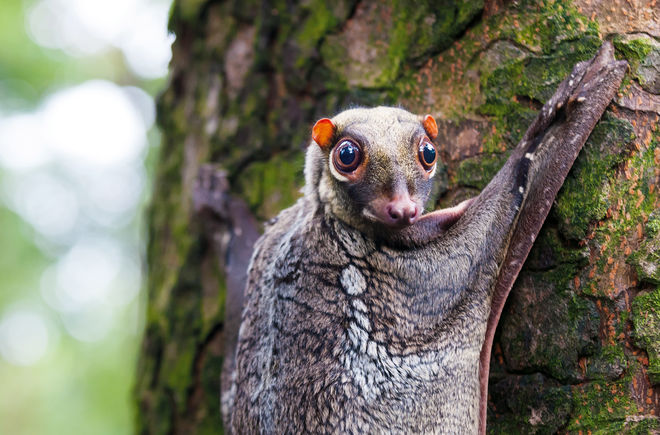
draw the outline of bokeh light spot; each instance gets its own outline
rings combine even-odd
[[[39,361],[47,352],[49,343],[48,334],[48,329],[44,318],[36,312],[24,309],[6,313],[0,320],[0,353],[5,360],[12,364],[20,366],[28,366],[33,365]]]
[[[45,104],[42,112],[45,134],[49,139],[48,143],[53,149],[64,157],[85,164],[92,164],[101,166],[118,164],[135,159],[142,151],[146,144],[146,127],[141,121],[142,117],[130,99],[117,85],[107,81],[95,80],[55,93]]]

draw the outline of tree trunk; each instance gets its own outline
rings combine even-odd
[[[614,42],[618,57],[627,59],[631,66],[617,97],[591,135],[566,182],[508,300],[496,337],[491,365],[488,430],[494,432],[660,431],[660,288],[660,132],[657,125],[660,110],[660,13],[655,1],[577,0],[571,6],[566,2],[449,1],[412,3],[395,1],[277,2],[176,0],[170,24],[175,36],[170,82],[159,102],[159,124],[165,134],[157,164],[153,200],[148,219],[150,237],[147,324],[136,389],[140,433],[218,433],[222,425],[219,410],[219,381],[222,362],[225,279],[222,265],[191,206],[194,180],[204,162],[218,162],[225,171],[233,195],[244,199],[257,219],[264,222],[295,201],[302,183],[303,154],[314,121],[352,105],[401,104],[413,112],[433,114],[439,122],[439,142],[445,162],[434,197],[439,208],[476,194],[498,170],[543,103],[577,62],[592,57],[605,38]]]

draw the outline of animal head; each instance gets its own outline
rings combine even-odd
[[[420,117],[398,108],[386,107],[352,109],[342,112],[331,119],[324,118],[316,122],[312,130],[312,142],[308,150],[306,166],[307,188],[318,194],[318,198],[325,206],[325,210],[358,229],[389,233],[413,224],[421,215],[432,188],[432,179],[436,171],[439,151],[433,142],[438,132],[435,120],[429,115]]]

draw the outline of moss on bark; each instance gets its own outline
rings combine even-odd
[[[224,277],[191,207],[192,184],[200,164],[212,160],[227,169],[233,193],[245,199],[259,219],[266,220],[294,201],[302,184],[302,156],[313,122],[351,105],[402,104],[412,111],[434,114],[440,122],[445,172],[437,191],[439,204],[448,205],[485,186],[518,140],[541,105],[576,62],[590,58],[605,37],[614,40],[618,55],[632,64],[617,101],[596,128],[571,173],[517,283],[496,338],[492,367],[489,431],[541,432],[618,431],[637,433],[658,429],[660,402],[658,271],[660,156],[656,99],[660,57],[652,23],[645,24],[643,11],[626,20],[595,13],[591,2],[524,1],[508,4],[491,16],[482,15],[484,1],[407,3],[395,0],[382,2],[338,1],[281,2],[176,0],[169,25],[176,36],[169,84],[158,103],[158,121],[164,133],[149,216],[149,271],[147,323],[136,389],[138,430],[143,433],[216,433],[219,429],[219,375],[222,362]],[[626,99],[640,88],[647,104],[633,109]],[[532,352],[524,346],[536,343]]]

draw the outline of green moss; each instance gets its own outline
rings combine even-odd
[[[639,412],[636,403],[630,395],[632,378],[641,368],[637,365],[629,370],[623,378],[613,382],[603,382],[599,381],[573,386],[573,399],[571,417],[565,430],[570,433],[585,432],[589,431],[593,434],[628,433],[644,433],[648,430],[660,427],[658,419],[653,417],[647,418],[640,416],[636,418],[629,418]]]
[[[617,433],[629,427],[626,417],[634,414],[638,411],[636,405],[629,395],[630,375],[621,380],[614,382],[595,381],[587,384],[573,386],[572,414],[566,429],[569,432],[590,431],[594,434],[602,434]]]
[[[492,178],[500,169],[508,157],[508,153],[501,153],[499,154],[486,154],[464,159],[459,165],[456,175],[456,184],[460,186],[482,189],[489,183]]]
[[[486,101],[478,110],[483,114],[498,117],[502,117],[519,107],[514,98],[520,88],[522,83],[525,79],[525,65],[523,59],[517,59],[503,65],[495,69],[492,73],[483,76],[481,80]]]
[[[399,0],[394,2],[394,16],[397,17],[393,37],[390,41],[394,52],[392,57],[403,60],[420,58],[434,52],[440,52],[454,42],[454,37],[464,31],[476,16],[483,10],[484,0],[458,1],[445,1],[441,2],[426,0],[411,3]]]
[[[178,407],[185,405],[187,387],[192,383],[191,378],[193,374],[193,364],[198,346],[203,340],[202,288],[199,282],[199,269],[198,264],[201,260],[202,248],[201,244],[195,244],[190,251],[185,263],[179,270],[178,279],[171,291],[170,301],[166,311],[167,315],[167,327],[166,334],[168,341],[165,345],[161,372],[162,380],[173,393]]]
[[[488,433],[496,434],[523,433],[529,434],[544,433],[555,433],[565,425],[571,409],[571,389],[567,386],[562,386],[540,374],[518,376],[510,376],[492,386],[490,393],[492,405],[490,411],[490,416],[487,428]]]
[[[157,357],[159,370],[156,374],[153,367],[151,373],[158,381],[159,388],[153,393],[161,398],[168,391],[168,408],[173,414],[185,410],[189,387],[193,384],[194,364],[198,349],[204,338],[203,290],[199,281],[199,265],[205,249],[203,243],[193,243],[187,252],[184,262],[178,268],[175,283],[168,289],[167,306],[161,310],[163,314],[156,320],[149,320],[147,340],[159,345],[159,349],[153,349],[148,353]],[[167,341],[162,340],[162,336],[167,337]]]
[[[554,93],[559,83],[567,77],[576,63],[592,58],[603,42],[595,35],[584,35],[577,39],[554,44],[551,51],[547,54],[540,56],[533,56],[526,62],[524,74],[526,79],[520,84],[518,95],[523,95],[541,102],[547,101]]]
[[[162,144],[155,176],[154,200],[149,209],[150,231],[147,252],[149,262],[151,266],[148,285],[149,293],[148,322],[158,322],[163,311],[169,302],[170,290],[176,281],[179,268],[186,257],[192,244],[192,236],[189,230],[188,208],[181,205],[182,189],[180,182],[183,160],[183,148],[178,146],[184,142],[185,123],[181,111],[171,111],[166,118],[159,109],[159,120],[164,130],[169,132],[167,139]],[[168,92],[161,98],[160,105],[166,104],[171,96]]]
[[[649,40],[645,38],[639,38],[631,39],[623,35],[618,35],[613,39],[613,43],[619,55],[630,62],[634,62],[638,63],[645,59],[647,55],[651,52],[655,45]]]
[[[396,0],[390,4],[382,3],[359,6],[370,9],[367,16],[358,13],[353,19],[360,24],[354,24],[349,38],[342,33],[335,35],[328,35],[321,47],[321,54],[323,61],[334,74],[331,86],[336,86],[336,81],[347,84],[351,87],[377,88],[389,91],[398,88],[403,65],[412,64],[434,52],[438,52],[448,47],[453,41],[454,37],[464,31],[483,8],[483,0],[435,2],[428,0],[413,3]],[[355,46],[365,48],[357,53],[350,53]]]
[[[642,281],[646,281],[655,284],[660,284],[660,240],[657,236],[655,239],[644,241],[638,250],[630,255],[627,260],[630,263],[634,265],[638,276]]]
[[[205,435],[220,435],[224,433],[221,415],[219,411],[219,375],[222,371],[223,357],[216,355],[207,355],[203,367],[200,380],[200,384],[203,390],[203,401],[207,404],[214,404],[214,406],[205,406],[198,410],[198,414],[199,422],[195,432],[196,434]]]
[[[588,380],[599,380],[601,381],[618,379],[624,372],[628,365],[628,362],[624,352],[623,343],[615,343],[617,344],[601,346],[594,355],[590,356],[586,362],[586,371],[585,375]]]
[[[656,238],[660,233],[660,210],[656,210],[650,215],[645,228],[645,233],[648,238]]]
[[[473,25],[462,38],[419,70],[417,65],[409,68],[410,80],[404,78],[401,89],[402,98],[410,106],[421,105],[443,113],[445,117],[458,119],[478,113],[493,117],[497,124],[497,132],[512,131],[500,118],[510,113],[510,120],[519,119],[514,115],[527,105],[514,101],[517,96],[534,100],[535,104],[544,102],[576,62],[591,58],[601,43],[596,23],[579,14],[575,8],[562,2],[550,1],[523,1],[510,5],[505,12],[494,15]],[[502,143],[485,151],[503,149]],[[530,107],[534,112],[538,107]]]
[[[644,294],[639,295],[634,299],[632,309],[632,322],[633,320],[635,338],[638,345],[646,350],[649,357],[648,375],[652,384],[660,384],[660,285],[656,289]]]
[[[289,23],[296,31],[295,36],[293,38],[299,51],[295,62],[296,68],[308,68],[317,57],[317,48],[320,42],[327,34],[335,30],[347,19],[350,12],[354,5],[354,1],[345,1],[329,2],[322,0],[314,0],[301,6],[303,16],[302,23],[298,22]],[[280,30],[280,38],[283,40],[287,33]]]
[[[639,420],[630,422],[625,429],[625,432],[630,434],[637,435],[643,435],[654,434],[660,432],[660,419],[652,416],[645,418],[640,418]]]
[[[383,89],[393,87],[393,79],[398,75],[400,62],[395,53],[399,52],[401,43],[396,40],[396,33],[392,29],[396,25],[393,19],[393,10],[394,6],[386,3],[371,3],[361,7],[364,12],[358,13],[353,18],[354,24],[348,27],[347,31],[328,35],[324,40],[320,48],[323,63],[332,73],[329,86],[336,89],[339,83],[341,88],[354,87]]]
[[[598,36],[598,30],[596,22],[588,19],[579,13],[576,8],[564,2],[550,1],[521,1],[505,13],[493,16],[488,24],[491,30],[489,36],[495,39],[507,39],[513,41],[518,45],[526,47],[536,53],[543,54],[548,54],[555,50],[560,43],[567,41],[573,41],[585,36]]]
[[[581,275],[582,268],[589,263],[589,249],[572,247],[564,242],[556,229],[544,227],[536,241],[525,266],[527,270],[535,270],[534,279],[526,279],[528,272],[521,274],[508,303],[509,309],[500,326],[500,341],[505,359],[510,370],[539,371],[550,375],[557,379],[578,381],[597,380],[617,380],[624,374],[629,364],[622,343],[601,346],[599,338],[599,328],[601,317],[593,302],[584,299],[575,291],[573,277]],[[615,336],[622,332],[627,319],[623,315],[621,321],[614,322]],[[545,337],[544,330],[553,330],[553,336]],[[515,292],[523,292],[518,297]],[[553,310],[549,315],[549,306]]]
[[[625,171],[612,180],[609,185],[608,201],[612,206],[612,218],[604,221],[605,225],[600,225],[594,229],[595,238],[594,242],[601,252],[610,254],[599,256],[596,262],[597,272],[591,282],[585,285],[586,293],[595,296],[611,297],[608,286],[599,285],[598,277],[604,275],[611,258],[624,255],[620,248],[621,244],[627,244],[632,232],[636,232],[648,217],[652,228],[656,225],[654,217],[660,200],[657,189],[652,189],[655,183],[655,154],[660,142],[657,129],[652,135],[649,145],[628,157]],[[637,250],[627,257],[626,261],[634,265],[641,280],[655,283],[658,279],[656,273],[659,263],[657,255],[660,245],[660,241],[657,237],[647,238],[640,243]]]
[[[522,138],[527,129],[536,117],[538,112],[520,105],[513,98],[509,104],[500,106],[502,112],[496,117],[492,121],[494,128],[485,136],[483,146],[484,152],[501,152],[508,149],[513,149]]]
[[[320,49],[320,53],[324,63],[328,71],[324,83],[330,91],[343,90],[347,88],[348,81],[345,72],[348,61],[348,52],[345,45],[341,43],[339,35],[330,35]],[[322,71],[325,73],[325,69]]]
[[[634,77],[646,91],[656,94],[660,91],[660,72],[658,66],[660,59],[660,43],[645,35],[616,35],[613,40],[614,45],[616,49],[617,56],[628,61],[632,73],[629,77]]]
[[[573,288],[573,278],[578,271],[577,263],[563,261],[556,257],[551,261],[542,265],[551,269],[535,272],[526,270],[521,273],[507,302],[507,312],[500,325],[500,346],[508,369],[517,372],[534,372],[539,371],[563,382],[578,382],[584,380],[584,374],[579,362],[581,357],[593,355],[597,351],[600,316],[592,302],[579,297]],[[548,329],[554,333],[547,334]]]
[[[577,39],[560,43],[554,46],[552,51],[547,54],[513,58],[481,76],[481,83],[485,102],[477,109],[479,113],[491,117],[495,128],[484,140],[484,152],[513,148],[521,138],[542,104],[553,95],[558,85],[570,72],[575,63],[591,58],[602,43],[596,36],[586,35]],[[528,107],[531,102],[534,107]]]
[[[168,26],[170,30],[175,30],[180,24],[178,23],[193,22],[197,18],[200,12],[206,3],[206,0],[176,0],[171,6]]]
[[[530,56],[524,59],[517,59],[494,70],[491,75],[482,80],[486,97],[486,104],[483,110],[486,114],[502,115],[508,112],[502,108],[496,109],[490,106],[497,105],[506,106],[512,104],[511,100],[516,97],[526,97],[539,102],[545,102],[554,92],[557,86],[570,72],[574,63],[591,58],[601,43],[597,38],[589,36],[579,40],[560,44],[551,54],[540,56]]]
[[[628,257],[627,261],[635,266],[639,278],[643,281],[649,282],[653,284],[660,285],[660,210],[655,210],[650,216],[645,228],[646,239],[640,244],[639,248]]]
[[[328,31],[337,25],[339,21],[332,12],[327,2],[319,0],[311,1],[308,7],[309,15],[302,25],[301,29],[296,38],[300,45],[313,47]]]
[[[537,271],[548,271],[555,268],[561,264],[566,265],[573,265],[574,269],[565,271],[570,274],[561,281],[561,285],[570,285],[568,280],[572,274],[577,272],[581,268],[588,264],[589,258],[589,251],[588,247],[575,247],[565,244],[559,234],[556,228],[546,224],[541,230],[534,243],[525,263],[526,269]]]
[[[400,6],[398,13],[393,14],[399,18],[393,24],[392,33],[387,48],[387,53],[388,67],[385,69],[386,73],[382,80],[381,84],[390,84],[399,74],[401,65],[406,58],[411,41],[411,28],[409,20],[409,9],[401,9]],[[401,4],[400,2],[395,5],[395,12]]]
[[[173,425],[175,409],[174,409],[171,396],[168,394],[158,394],[153,399],[156,404],[152,404],[153,408],[153,414],[158,417],[147,420],[143,418],[142,421],[148,425],[148,429],[146,428],[140,433],[147,434],[153,433],[164,434],[173,433]]]
[[[625,147],[634,138],[633,129],[629,122],[621,120],[606,113],[593,130],[557,197],[557,205],[553,210],[558,219],[560,231],[567,237],[574,239],[580,239],[584,238],[592,222],[604,218],[610,205],[610,196],[609,183],[613,181],[615,174],[615,167],[625,159]]]
[[[303,152],[288,152],[275,155],[267,162],[255,162],[243,171],[238,181],[237,189],[246,200],[249,206],[260,219],[266,220],[275,216],[283,209],[292,205],[300,195],[299,190],[304,183],[302,171],[304,158]]]
[[[226,280],[224,272],[220,267],[220,262],[216,260],[215,253],[209,248],[212,254],[206,257],[201,267],[201,282],[203,289],[201,304],[201,313],[202,327],[200,333],[201,338],[207,335],[218,325],[223,323],[224,319],[226,296]]]

